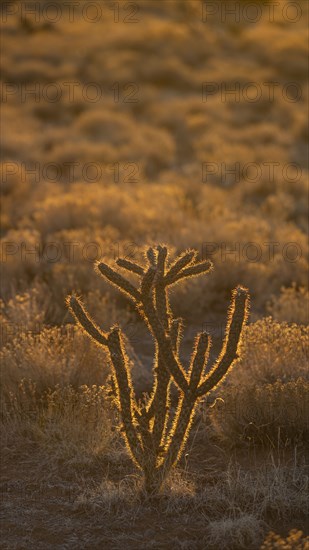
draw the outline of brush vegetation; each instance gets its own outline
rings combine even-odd
[[[24,2],[2,2],[1,119],[5,128],[1,141],[1,292],[0,297],[1,501],[2,505],[1,540],[5,548],[71,549],[154,550],[258,550],[262,548],[307,549],[308,471],[308,166],[307,1],[235,2],[239,20],[227,2],[196,0],[144,0],[95,3],[100,20],[91,22],[97,10],[86,0],[77,3],[42,0],[26,7]],[[166,244],[165,277],[183,251],[198,250],[198,256],[180,270],[181,274],[202,262],[205,275],[179,279],[162,290],[162,262],[165,252],[156,243]],[[230,324],[242,311],[247,291],[232,292],[240,284],[250,290],[250,322],[234,333]],[[102,341],[99,345],[72,316],[65,302],[70,294],[74,308],[86,312],[87,327]],[[220,362],[227,351],[229,364],[234,354],[230,344],[238,354],[221,380]],[[187,398],[194,381],[201,394]],[[213,92],[202,98],[206,83],[213,84]],[[214,14],[203,20],[207,3]],[[130,293],[120,293],[119,281]],[[215,268],[206,274],[210,260]],[[187,416],[180,431],[181,415]]]

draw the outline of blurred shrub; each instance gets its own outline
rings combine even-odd
[[[283,287],[279,296],[274,296],[268,305],[268,310],[277,321],[286,321],[290,323],[294,323],[308,325],[309,323],[309,293],[307,289],[303,287],[297,288],[294,282],[291,287],[287,288]]]
[[[306,550],[309,546],[309,537],[305,536],[301,530],[295,529],[291,529],[287,537],[283,537],[277,534],[272,531],[268,534],[260,549],[261,550]]]

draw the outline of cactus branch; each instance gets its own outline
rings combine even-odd
[[[87,332],[90,337],[100,344],[104,346],[108,345],[107,337],[103,333],[95,324],[91,319],[87,311],[78,298],[73,295],[68,297],[67,303],[71,311],[81,328]]]
[[[132,284],[106,264],[102,262],[97,264],[97,268],[99,272],[115,286],[135,300],[136,302],[140,302],[141,296],[138,290]]]
[[[154,337],[157,342],[167,369],[169,370],[177,385],[183,390],[187,389],[188,383],[184,371],[179,361],[175,356],[170,336],[166,334],[151,300],[144,296],[143,301],[143,311],[151,331]]]
[[[193,250],[191,250],[184,253],[178,258],[175,261],[171,266],[165,277],[165,282],[167,285],[171,284],[174,280],[178,273],[184,268],[192,263],[196,257],[197,253]]]
[[[147,260],[148,258],[149,265],[155,266],[156,262],[156,258],[155,254],[154,249],[150,247],[147,251],[146,254]]]
[[[142,276],[144,275],[144,271],[143,268],[134,262],[128,261],[130,260],[118,258],[116,261],[117,265],[129,271],[138,275]]]
[[[140,441],[137,434],[133,412],[134,408],[137,408],[136,401],[134,395],[132,383],[128,366],[128,361],[123,348],[123,344],[120,330],[116,326],[110,333],[108,337],[108,346],[112,363],[114,367],[117,388],[116,389],[119,402],[119,407],[121,414],[128,446],[131,452],[131,454],[138,466],[142,466],[142,451]]]
[[[217,385],[224,377],[238,355],[237,351],[240,340],[243,327],[247,321],[249,310],[249,297],[248,290],[239,286],[233,291],[227,326],[225,339],[221,353],[217,361],[211,371],[206,378],[198,388],[197,393],[198,397],[204,395],[217,386]]]
[[[141,296],[145,296],[148,300],[152,301],[152,287],[156,273],[156,269],[154,266],[150,265],[143,277],[141,283]]]
[[[193,397],[193,396],[189,389],[188,392],[184,395],[180,399],[173,426],[168,441],[166,448],[166,453],[162,462],[160,465],[160,473],[164,473],[164,477],[166,477],[171,469],[177,462],[180,458],[185,446],[191,425],[193,421],[197,402]]]
[[[197,336],[194,349],[191,360],[190,371],[190,389],[195,390],[198,385],[200,381],[203,370],[208,357],[211,344],[211,338],[206,332],[202,332]]]
[[[172,277],[167,278],[166,281],[169,285],[171,285],[183,278],[193,277],[201,274],[210,272],[212,268],[212,263],[207,260],[202,262],[194,264],[188,267],[183,269],[176,274]]]

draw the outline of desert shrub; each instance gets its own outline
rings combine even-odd
[[[21,333],[2,349],[0,354],[1,360],[1,382],[2,398],[6,399],[10,392],[14,394],[23,379],[29,379],[36,384],[36,391],[37,395],[57,385],[64,386],[70,384],[76,387],[85,384],[103,384],[108,374],[107,358],[105,352],[97,347],[90,345],[89,340],[80,331],[71,325],[60,328],[44,328],[37,335],[30,332]]]
[[[234,445],[246,443],[275,447],[299,444],[304,444],[309,436],[309,382],[299,377],[299,380],[282,383],[278,381],[272,384],[264,384],[257,386],[246,386],[238,389],[234,386],[227,387],[221,394],[222,396],[211,409],[210,415],[212,426],[217,437],[226,443]]]
[[[37,384],[29,380],[22,380],[15,394],[10,395],[2,414],[1,438],[4,444],[12,448],[22,440],[36,443],[38,450],[49,453],[49,457],[56,455],[60,461],[68,460],[76,466],[80,463],[91,460],[98,455],[112,451],[112,441],[114,437],[112,426],[114,421],[108,405],[108,398],[104,387],[95,385],[90,386],[84,385],[75,388],[69,385],[46,390],[42,393],[41,388],[37,389]]]
[[[245,328],[243,343],[243,352],[241,357],[238,362],[237,367],[231,374],[229,380],[232,385],[246,387],[252,385],[257,385],[271,383],[275,382],[279,380],[283,382],[293,381],[301,377],[308,380],[308,371],[307,366],[309,338],[309,327],[275,321],[270,316],[259,320]]]
[[[280,322],[285,321],[289,323],[294,323],[308,325],[309,323],[309,293],[307,289],[303,287],[297,288],[295,282],[291,287],[287,288],[283,287],[279,296],[274,296],[268,305],[268,309],[273,318]]]
[[[0,304],[1,312],[0,316],[1,328],[1,346],[5,346],[11,341],[22,333],[39,333],[43,328],[43,326],[46,321],[46,316],[47,312],[50,307],[51,295],[49,290],[46,286],[42,285],[34,285],[28,289],[28,291],[22,294],[17,293],[6,302],[0,299]]]
[[[121,246],[132,242],[138,256],[146,244],[150,245],[156,240],[164,240],[178,250],[193,245],[204,252],[205,243],[214,243],[219,249],[213,256],[218,275],[207,282],[208,292],[204,292],[204,282],[193,283],[191,299],[183,291],[181,301],[187,313],[190,309],[190,300],[194,301],[195,315],[201,318],[206,309],[220,303],[228,291],[226,272],[228,268],[232,283],[240,279],[252,290],[254,308],[262,312],[272,295],[277,295],[282,285],[290,286],[294,280],[298,286],[305,286],[308,267],[306,258],[307,246],[304,233],[294,225],[278,218],[278,227],[275,231],[268,221],[250,213],[250,209],[236,220],[232,209],[247,208],[239,196],[231,190],[225,192],[209,185],[197,186],[197,191],[191,187],[186,177],[179,182],[167,175],[160,183],[143,185],[142,181],[119,188],[119,184],[94,183],[86,185],[81,182],[72,183],[64,193],[61,185],[54,185],[52,196],[48,196],[49,183],[40,193],[30,194],[32,201],[31,208],[25,204],[23,217],[19,217],[18,230],[9,230],[2,241],[3,271],[2,289],[3,297],[12,296],[12,283],[18,292],[23,291],[37,278],[48,283],[54,293],[58,287],[59,299],[63,305],[63,296],[71,289],[61,291],[56,272],[65,265],[83,293],[88,292],[95,282],[84,275],[83,266],[76,267],[80,258],[83,265],[90,262],[81,257],[83,247],[95,242],[94,246],[86,248],[87,259],[98,250],[107,255],[115,242]],[[302,253],[296,263],[288,261],[282,254],[282,247],[291,240],[297,244]],[[268,257],[268,248],[263,244],[268,241],[281,243],[273,259]],[[68,254],[68,242],[74,247],[76,243],[74,260]],[[256,261],[249,257],[262,250],[262,256]],[[254,243],[253,249],[247,250],[248,241]],[[160,209],[160,219],[156,214]],[[222,215],[225,221],[222,225]]]
[[[276,550],[274,549],[283,550],[306,550],[309,545],[309,537],[305,536],[301,530],[296,529],[292,529],[286,537],[278,535],[274,531],[269,532],[262,545],[259,550]]]
[[[39,260],[39,255],[38,251],[41,243],[41,237],[38,231],[32,229],[16,230],[11,229],[1,240],[1,251],[0,256],[2,277],[1,278],[1,295],[3,299],[7,299],[12,296],[14,292],[25,292],[36,276],[42,272],[42,265]]]
[[[231,445],[240,444],[244,442],[274,446],[279,443],[284,445],[303,442],[308,435],[308,396],[309,392],[307,363],[308,349],[308,327],[298,325],[278,322],[269,317],[247,326],[244,334],[242,354],[230,376],[228,382],[217,393],[218,400],[213,405],[210,415],[212,426],[217,436]]]

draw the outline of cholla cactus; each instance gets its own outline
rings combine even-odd
[[[211,342],[208,332],[201,332],[196,337],[188,371],[184,369],[179,358],[179,348],[181,337],[181,320],[173,318],[168,299],[168,288],[183,279],[209,272],[213,268],[209,261],[197,262],[197,251],[189,250],[180,256],[169,266],[167,247],[159,246],[155,248],[149,248],[146,254],[146,267],[121,258],[116,261],[119,267],[137,275],[141,281],[138,288],[105,263],[99,262],[96,267],[98,272],[129,297],[146,323],[154,339],[156,349],[154,368],[154,381],[153,390],[147,402],[140,405],[137,401],[131,379],[128,358],[125,351],[124,341],[120,328],[115,325],[107,335],[103,333],[90,318],[80,300],[74,296],[68,297],[68,304],[77,321],[93,340],[108,349],[113,370],[111,381],[112,390],[122,421],[122,429],[127,447],[134,462],[143,471],[145,491],[149,494],[156,494],[172,468],[180,458],[186,442],[198,403],[205,395],[215,388],[224,377],[238,356],[237,352],[243,327],[247,319],[249,299],[248,290],[239,286],[233,292],[228,318],[225,338],[221,352],[211,368],[206,370]],[[178,404],[175,411],[170,410],[170,394],[172,380],[178,388]]]

